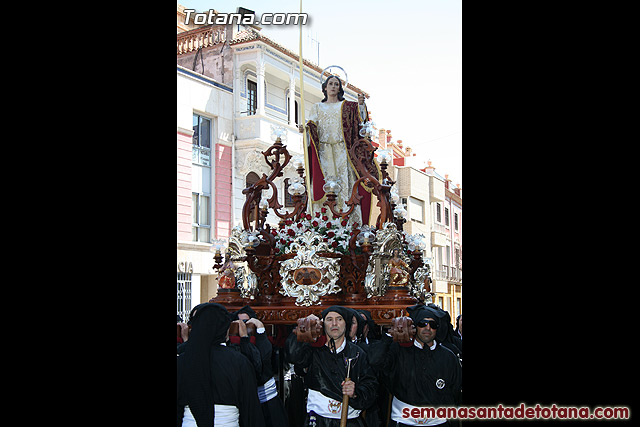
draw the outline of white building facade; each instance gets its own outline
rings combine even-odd
[[[434,302],[450,313],[453,321],[462,311],[462,206],[461,191],[455,191],[448,180],[437,174],[431,164],[423,169],[414,168],[409,160],[409,166],[395,166],[395,170],[398,193],[407,211],[407,222],[404,226],[404,230],[411,234],[423,234],[428,244],[424,255],[429,261],[432,273],[432,292],[435,292]]]
[[[192,307],[203,301],[208,301],[211,288],[215,287],[215,274],[212,267],[211,239],[225,235],[231,227],[230,221],[232,148],[233,110],[233,92],[231,88],[199,74],[178,66],[177,72],[177,274],[178,312],[182,314],[184,320]],[[223,205],[229,205],[229,213],[225,216]],[[228,196],[224,194],[225,186]]]

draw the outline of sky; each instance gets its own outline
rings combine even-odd
[[[462,0],[406,0],[393,2],[377,0],[330,0],[318,1],[302,0],[302,8],[309,16],[307,24],[303,26],[303,58],[318,63],[318,45],[310,39],[319,40],[319,64],[322,69],[330,65],[339,65],[347,71],[349,82],[368,93],[367,106],[377,127],[391,130],[393,141],[402,140],[404,147],[411,147],[421,168],[429,159],[440,176],[447,174],[454,184],[462,184]],[[238,6],[255,11],[258,16],[267,13],[300,12],[300,0],[278,0],[274,1],[254,0],[179,0],[178,3],[199,12],[213,8],[220,12],[235,13]],[[261,32],[276,42],[297,53],[299,49],[299,25],[272,26],[264,25]]]

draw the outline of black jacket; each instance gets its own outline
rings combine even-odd
[[[392,338],[385,334],[381,340],[370,346],[368,354],[372,364],[380,374],[382,380],[390,392],[401,401],[416,406],[454,406],[459,404],[462,384],[462,368],[456,355],[448,349],[438,343],[433,351],[426,347],[422,350],[414,345],[403,347],[393,342]]]
[[[309,389],[315,390],[332,399],[342,401],[343,397],[341,384],[346,377],[346,370],[345,357],[352,358],[357,356],[357,360],[351,364],[350,378],[355,384],[355,397],[349,399],[349,406],[355,409],[362,410],[367,408],[375,402],[378,385],[377,379],[369,363],[366,352],[347,340],[345,348],[335,355],[326,345],[315,347],[310,344],[298,342],[294,332],[287,339],[285,345],[285,360],[299,368],[308,368],[308,372],[305,377],[305,383]]]
[[[211,347],[210,358],[212,368],[211,372],[213,388],[213,404],[236,406],[239,410],[239,426],[244,427],[251,427],[264,426],[264,418],[256,390],[257,389],[254,366],[245,356],[231,348],[219,345],[215,345]],[[182,354],[177,357],[178,391],[178,427],[182,422],[182,416],[185,402],[182,402],[181,396],[185,392],[181,388],[180,375],[184,368],[182,363],[185,358]]]

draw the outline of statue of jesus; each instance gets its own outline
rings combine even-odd
[[[327,198],[322,186],[329,177],[339,178],[341,189],[337,196],[337,210],[347,211],[345,203],[350,199],[354,184],[360,177],[348,150],[362,137],[359,136],[360,124],[367,120],[368,116],[363,94],[358,94],[358,102],[344,100],[344,90],[340,79],[332,74],[322,85],[322,90],[325,96],[322,101],[313,105],[306,126],[309,138],[309,147],[310,177],[313,197],[312,210],[318,212]],[[357,222],[361,225],[375,223],[375,218],[371,219],[371,189],[362,182],[357,190],[362,197],[360,208],[356,208],[350,216],[349,223]],[[380,181],[380,170],[372,155],[370,160],[364,164],[367,170]],[[299,125],[299,130],[303,133],[303,126]]]

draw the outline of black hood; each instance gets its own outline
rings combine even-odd
[[[321,316],[323,322],[328,313],[332,311],[340,314],[348,325],[351,325],[351,319],[354,314],[351,309],[341,306],[336,305],[329,307],[322,311]]]
[[[440,322],[441,315],[439,315],[437,306],[426,306],[422,304],[411,306],[406,308],[414,324],[425,318],[431,318]]]
[[[355,315],[354,311],[348,308],[336,305],[329,307],[322,311],[321,315],[323,322],[329,312],[335,312],[341,315],[345,321],[345,340],[348,336],[352,321],[352,317]],[[333,339],[326,334],[326,330],[323,325],[323,330],[328,339],[330,343],[329,347],[332,351],[335,351],[335,344]]]
[[[436,341],[442,343],[451,341],[451,337],[453,333],[453,327],[451,323],[451,318],[449,313],[433,303],[430,303],[426,305],[416,305],[411,307],[407,307],[407,310],[415,323],[425,317],[429,317],[438,320],[439,325],[436,334]]]
[[[369,328],[369,339],[380,339],[380,333],[379,329],[376,324],[372,318],[371,313],[367,310],[363,309],[359,309],[358,312],[363,313],[366,317],[366,323],[368,324]]]
[[[252,318],[258,319],[258,317],[255,311],[248,305],[246,305],[240,309],[234,312],[234,313],[236,316],[242,313],[246,313],[247,314]]]
[[[211,347],[225,342],[228,330],[231,323],[231,315],[224,306],[216,303],[204,303],[197,306],[191,311],[190,320],[192,327],[184,352],[178,358],[177,372],[178,376],[179,406],[189,405],[198,425],[213,425],[214,413],[213,393],[211,379]]]
[[[352,317],[355,317],[357,321],[357,325],[356,336],[360,341],[362,339],[362,335],[364,331],[364,327],[368,321],[364,320],[358,311],[354,309],[348,309],[353,312],[352,313]],[[351,328],[351,324],[353,320],[349,323],[349,328]],[[352,339],[355,337],[351,337]]]

